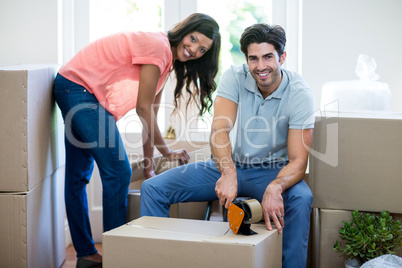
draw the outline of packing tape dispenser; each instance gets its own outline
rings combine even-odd
[[[262,218],[262,208],[258,200],[254,199],[240,198],[235,198],[229,205],[227,213],[229,224],[230,229],[236,234],[240,233],[246,235],[250,235],[257,233],[250,229],[252,223],[260,222]]]

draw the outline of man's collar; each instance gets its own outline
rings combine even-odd
[[[281,72],[282,78],[281,82],[279,86],[271,95],[267,97],[268,99],[273,98],[281,99],[288,84],[289,80],[288,75],[286,71],[282,69]]]

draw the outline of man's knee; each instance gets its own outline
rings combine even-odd
[[[153,181],[154,181],[154,178],[150,178],[152,179],[148,179],[143,182],[140,189],[141,197],[141,198],[147,196],[155,196],[155,195],[157,192],[156,186],[155,185]]]
[[[311,208],[313,201],[313,196],[311,191],[309,187],[305,184],[297,184],[289,190],[289,201],[293,204],[300,208],[304,206],[308,208]]]
[[[301,195],[304,203],[310,207],[311,207],[311,206],[313,202],[313,196],[311,190],[307,187],[308,188],[303,191],[302,191]]]
[[[145,195],[149,193],[150,193],[150,189],[152,188],[149,182],[151,180],[147,179],[149,180],[145,180],[142,184],[140,190],[141,196]]]

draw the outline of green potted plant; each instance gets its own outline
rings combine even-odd
[[[345,241],[345,245],[338,241],[334,245],[333,250],[340,253],[349,256],[348,260],[355,258],[360,265],[379,256],[386,254],[396,254],[394,250],[398,249],[402,244],[402,235],[401,222],[398,220],[393,220],[392,217],[388,211],[383,211],[378,215],[367,213],[362,213],[355,209],[352,213],[350,221],[343,221],[343,227],[339,229],[340,238]]]

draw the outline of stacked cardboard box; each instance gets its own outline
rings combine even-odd
[[[315,260],[315,267],[327,267],[332,268],[344,267],[344,263],[347,257],[340,257],[340,253],[333,251],[333,246],[337,240],[345,245],[344,241],[341,240],[339,236],[339,229],[343,226],[342,221],[350,221],[352,211],[346,210],[319,209],[315,209],[313,213],[316,222],[313,226],[313,233],[316,237],[315,238],[317,244],[313,246],[314,250],[314,256],[319,258]],[[390,215],[396,220],[402,220],[402,214],[393,214]],[[402,248],[399,248],[396,252],[398,256],[402,256]]]
[[[0,220],[0,267],[59,267],[65,258],[63,186],[64,180],[64,154],[61,148],[57,128],[60,116],[56,112],[52,92],[52,88],[56,67],[46,65],[19,65],[0,68],[0,212],[2,216]]]
[[[402,130],[402,114],[394,113],[367,113],[363,114],[349,113],[328,113],[316,118],[313,142],[310,155],[309,182],[314,198],[313,209],[312,238],[312,244],[313,267],[342,267],[346,258],[332,251],[333,245],[339,238],[338,230],[342,225],[342,220],[349,220],[353,210],[357,209],[363,212],[379,212],[386,209],[391,212],[395,218],[402,218],[402,196],[400,192],[402,185],[401,175],[402,171],[402,160],[400,134]],[[401,257],[402,251],[398,251]]]

